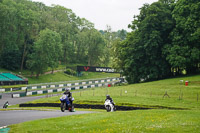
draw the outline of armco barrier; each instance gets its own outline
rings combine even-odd
[[[119,80],[119,78],[108,78],[106,79],[99,79],[87,81],[84,81],[72,83],[61,84],[53,85],[42,85],[36,86],[38,85],[34,86],[23,87],[17,88],[3,88],[1,89],[0,87],[0,93],[1,91],[3,92],[12,91],[16,91],[23,90],[21,91],[28,89],[34,89],[32,90],[36,89],[53,88],[51,89],[58,87],[68,87],[81,85],[90,84],[104,83],[114,81]]]
[[[111,82],[109,83],[95,84],[80,86],[73,87],[60,88],[56,89],[42,90],[29,92],[25,92],[16,94],[12,94],[12,98],[22,97],[27,96],[40,94],[51,93],[56,92],[60,92],[65,91],[66,88],[68,88],[70,90],[76,90],[81,89],[92,88],[97,87],[108,86],[108,84],[110,84],[114,85],[115,83],[116,82]]]
[[[60,103],[37,103],[35,104],[20,104],[19,107],[60,107]],[[81,104],[73,104],[75,108],[79,108],[94,109],[105,109],[104,105],[97,105]],[[121,111],[134,110],[141,110],[152,109],[150,108],[136,107],[122,106],[116,106],[116,109]]]

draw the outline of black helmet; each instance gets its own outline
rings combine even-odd
[[[67,88],[65,92],[68,93],[71,91]]]
[[[110,99],[110,95],[106,95],[107,100],[109,97]]]

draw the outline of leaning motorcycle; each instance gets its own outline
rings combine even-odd
[[[104,104],[105,106],[105,110],[106,108],[107,112],[111,112],[116,111],[116,107],[113,105],[109,99],[107,99]]]
[[[8,101],[3,105],[3,108],[7,108],[9,104]]]
[[[70,112],[74,112],[74,110],[75,112],[74,107],[72,103],[74,100],[74,98],[71,99],[71,103],[69,99],[66,95],[62,95],[64,96],[60,97],[61,104],[60,108],[61,106],[61,111],[64,112],[65,110],[69,110]]]

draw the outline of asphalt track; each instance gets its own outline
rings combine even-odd
[[[21,123],[22,122],[34,120],[47,118],[58,117],[70,115],[74,115],[88,113],[92,113],[92,111],[84,111],[68,112],[67,110],[64,112],[59,111],[61,110],[44,111],[32,110],[12,110],[8,111],[4,110],[6,111],[0,111],[0,127],[7,126],[13,124]],[[3,93],[2,95],[2,99],[0,99],[0,109],[3,109],[3,106],[6,101],[8,101],[10,106],[11,105],[19,104],[23,103],[37,99],[45,97],[46,96],[39,96],[29,97],[11,98],[11,93]]]
[[[40,119],[49,118],[65,116],[70,115],[75,115],[88,113],[92,113],[92,111],[84,111],[68,112],[69,111],[62,112],[58,110],[52,111],[46,111],[30,110],[12,110],[8,111],[0,111],[0,127],[7,126],[13,124],[21,123],[22,122],[35,120]]]
[[[39,99],[44,97],[46,96],[39,96],[27,97],[13,98],[11,97],[12,93],[2,93],[2,99],[0,99],[0,109],[3,109],[3,106],[6,101],[10,102],[9,103],[9,105],[14,105],[23,103],[37,99]]]

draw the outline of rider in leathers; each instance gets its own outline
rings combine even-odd
[[[107,99],[110,100],[111,103],[115,106],[115,105],[112,98],[111,99],[110,95],[106,95],[106,97],[105,102]]]
[[[72,105],[72,94],[69,89],[65,89],[67,90],[62,94],[65,94],[68,98],[70,102],[71,107]]]

